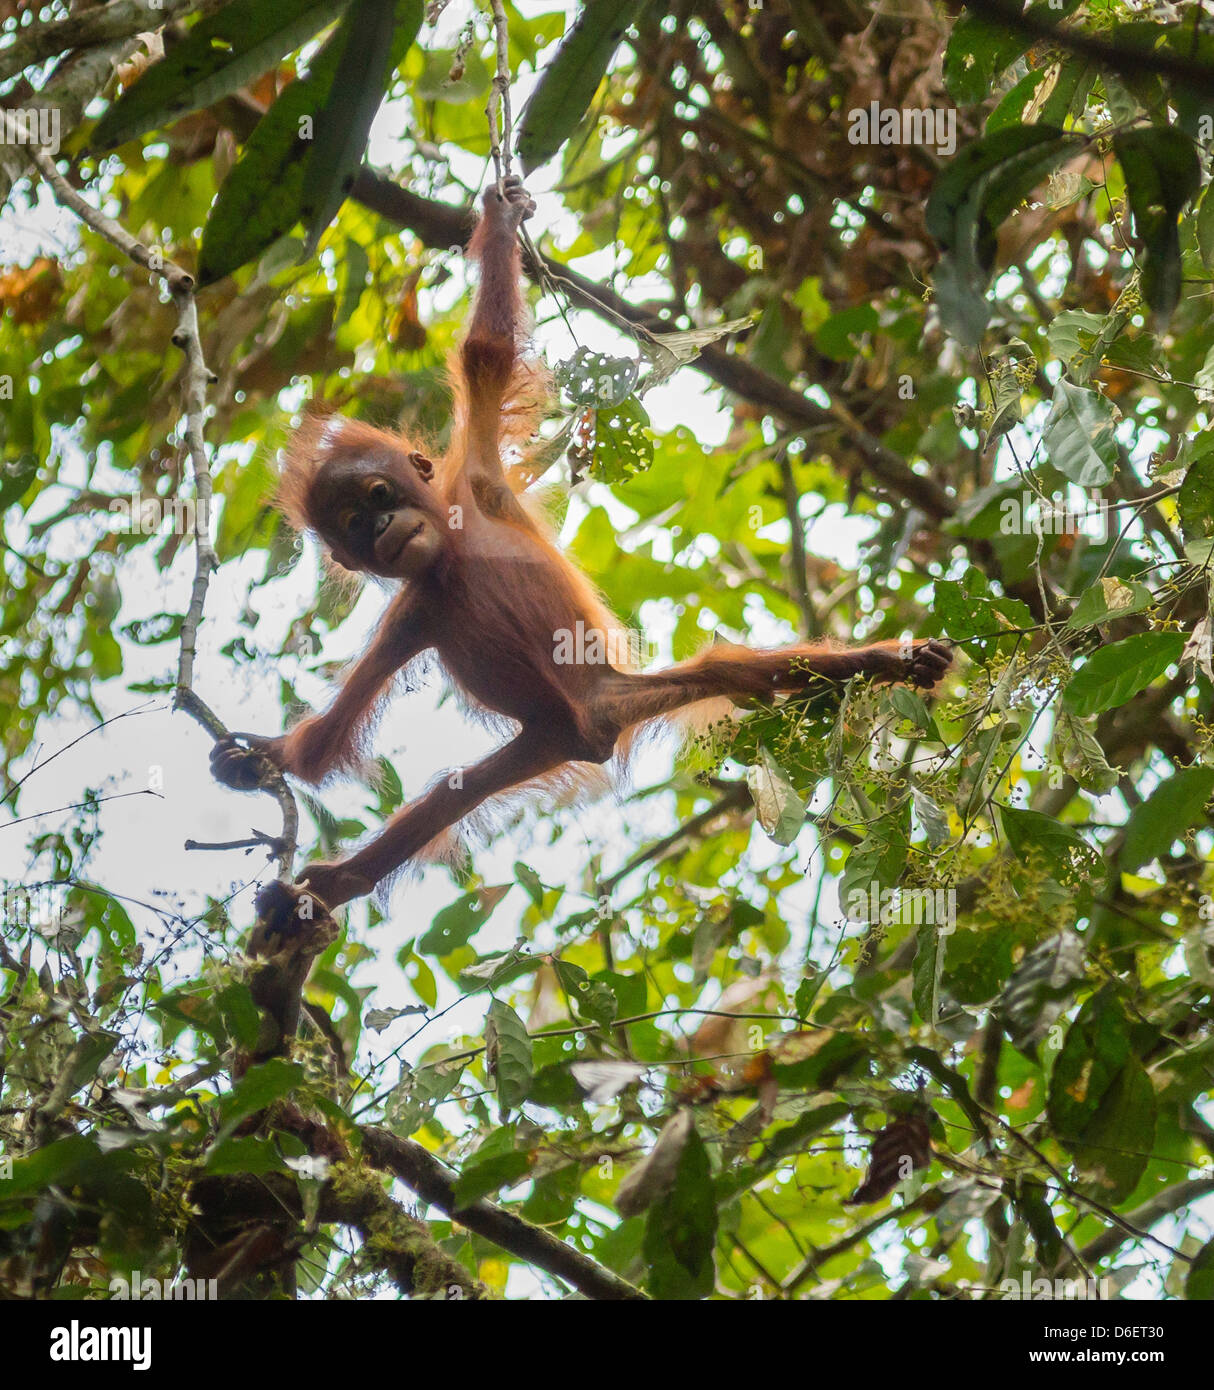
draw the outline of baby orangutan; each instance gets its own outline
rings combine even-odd
[[[642,675],[602,663],[558,661],[559,634],[620,632],[593,587],[517,499],[501,453],[530,436],[542,405],[542,372],[520,352],[524,323],[517,230],[534,207],[518,179],[506,179],[503,193],[491,188],[468,252],[480,261],[480,287],[466,338],[453,365],[456,411],[450,448],[435,464],[401,437],[349,420],[305,423],[290,448],[281,497],[291,522],[315,531],[340,566],[401,582],[367,651],[352,668],[329,710],[272,739],[233,734],[217,743],[212,755],[213,774],[226,785],[243,790],[258,786],[260,757],[311,783],[356,762],[372,713],[401,668],[425,649],[434,648],[449,676],[472,700],[519,725],[512,740],[455,779],[444,779],[400,811],[374,840],[342,862],[308,864],[299,879],[331,909],[368,892],[488,798],[574,764],[602,764],[627,745],[639,727],[716,696],[737,702],[860,675],[930,689],[952,664],[942,641],[887,642],[851,649],[802,644],[765,652],[720,645],[665,671]]]

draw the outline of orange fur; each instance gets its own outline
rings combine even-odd
[[[621,773],[642,734],[665,724],[700,729],[726,712],[732,703],[804,689],[816,680],[841,681],[860,673],[930,686],[949,662],[939,644],[917,643],[909,656],[890,643],[845,650],[802,645],[768,653],[718,645],[664,672],[638,673],[625,664],[563,659],[561,635],[597,631],[607,644],[624,630],[588,577],[558,547],[542,509],[520,495],[534,474],[532,442],[547,406],[549,382],[543,366],[526,355],[516,227],[527,206],[521,186],[509,180],[501,194],[492,191],[469,252],[481,261],[481,283],[467,337],[449,363],[454,403],[450,441],[432,469],[415,455],[432,451],[366,424],[310,411],[288,449],[278,502],[293,525],[317,531],[344,566],[406,581],[388,608],[369,648],[351,670],[330,710],[259,746],[283,768],[314,780],[358,760],[378,702],[389,692],[396,673],[422,652],[433,648],[454,684],[485,720],[518,730],[513,739],[454,778],[440,778],[421,798],[400,810],[381,834],[342,863],[311,865],[303,872],[310,889],[332,908],[389,880],[420,855],[450,853],[459,828],[492,827],[504,811],[537,793],[565,801],[601,791],[608,783],[605,763]]]

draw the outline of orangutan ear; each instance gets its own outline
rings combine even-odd
[[[423,481],[428,483],[432,481],[434,476],[434,464],[429,458],[419,452],[414,451],[409,454],[409,459]]]

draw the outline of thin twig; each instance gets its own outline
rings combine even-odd
[[[799,496],[789,455],[786,449],[780,452],[778,462],[784,503],[790,526],[790,540],[789,563],[794,596],[802,616],[802,633],[808,640],[820,635],[808,582],[805,528],[799,510]]]
[[[64,753],[86,738],[117,721],[131,716],[150,712],[150,701],[145,704],[102,720],[84,733],[65,744],[41,761],[36,761],[24,775],[13,781],[0,799],[0,805],[8,802],[26,781],[36,773],[43,769],[56,758]]]
[[[655,861],[684,839],[695,835],[719,816],[742,809],[751,799],[745,782],[737,781],[726,793],[710,806],[692,817],[674,831],[635,854],[615,873],[599,881],[598,895],[607,895],[629,874],[646,863]]]
[[[188,839],[184,843],[184,849],[188,851],[225,851],[235,849],[250,849],[260,847],[266,848],[270,858],[281,854],[282,839],[254,829],[250,837],[221,842],[204,842]]]
[[[5,823],[3,828],[8,829],[12,827],[47,815],[58,814],[73,810],[94,808],[102,803],[133,797],[148,795],[163,799],[162,793],[148,789],[140,789],[135,791],[116,793],[112,795],[99,797],[77,803],[68,804],[31,813],[25,816],[15,818]]]
[[[510,100],[511,73],[509,64],[508,29],[504,0],[490,0],[496,41],[496,68],[486,109],[490,132],[491,152],[494,163],[498,192],[503,192],[504,179],[511,171],[512,122]]]

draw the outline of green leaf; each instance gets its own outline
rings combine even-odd
[[[976,342],[986,321],[985,288],[996,254],[996,235],[1000,225],[1051,169],[1077,148],[1078,137],[1047,125],[1017,125],[1003,128],[963,148],[945,167],[936,182],[926,207],[926,227],[946,253],[933,277],[946,326],[965,342]]]
[[[567,1065],[557,1063],[537,1068],[530,1087],[528,1098],[534,1104],[555,1108],[566,1106],[580,1108],[583,1102],[583,1094]]]
[[[989,134],[1001,129],[1023,124],[1025,108],[1037,98],[1037,90],[1051,77],[1050,67],[1036,67],[1029,70],[1000,100],[998,104],[988,117],[985,124],[985,133]],[[1050,124],[1059,124],[1056,120]]]
[[[385,1124],[400,1137],[407,1138],[428,1123],[438,1105],[448,1097],[459,1082],[463,1064],[455,1064],[445,1067],[441,1064],[419,1067],[415,1072],[402,1067],[402,1081],[393,1091],[385,1106]]]
[[[914,691],[904,687],[894,687],[889,694],[890,703],[900,716],[908,721],[916,728],[937,737],[938,732],[935,728],[931,715],[923,698]]]
[[[260,1029],[260,1015],[249,986],[242,982],[233,982],[215,996],[215,1006],[229,1037],[242,1046],[250,1049],[257,1043]]]
[[[794,1000],[794,1007],[796,1015],[799,1019],[805,1020],[809,1018],[813,1004],[824,983],[824,975],[820,972],[813,972],[801,980],[797,987]]]
[[[773,1051],[773,1074],[782,1089],[812,1091],[829,1089],[842,1076],[858,1072],[869,1065],[870,1053],[864,1041],[845,1031],[824,1029],[813,1032],[791,1035],[786,1043]]]
[[[1177,500],[1186,539],[1193,540],[1211,537],[1214,533],[1214,438],[1207,435],[1187,442],[1191,447],[1185,451],[1194,455],[1186,473]]]
[[[643,1250],[649,1270],[648,1289],[656,1299],[699,1299],[713,1291],[713,1257],[718,1217],[707,1150],[693,1126],[682,1148],[675,1180],[671,1190],[654,1202],[647,1215]]]
[[[972,582],[968,573],[963,581],[939,580],[935,586],[936,608],[946,634],[954,640],[960,640],[988,631],[999,631],[1000,625],[993,616],[993,606],[981,588],[976,591],[973,584],[983,586],[986,582],[976,573]]]
[[[1214,184],[1207,184],[1199,206],[1195,230],[1202,263],[1207,270],[1214,269]]]
[[[1057,384],[1050,412],[1043,428],[1043,440],[1051,462],[1072,482],[1082,487],[1100,487],[1112,480],[1118,461],[1118,450],[1111,407],[1106,399],[1093,390],[1074,385],[1062,379]]]
[[[39,464],[37,457],[31,454],[24,454],[14,460],[6,460],[0,468],[0,511],[19,501],[36,477]]]
[[[224,473],[226,493],[215,540],[217,552],[223,560],[244,554],[259,534],[263,534],[271,523],[272,513],[266,501],[275,484],[274,475],[265,457],[256,457],[232,476],[229,470]]]
[[[65,1182],[69,1177],[97,1162],[102,1155],[95,1141],[82,1135],[71,1135],[48,1144],[26,1157],[17,1158],[13,1161],[11,1175],[0,1186],[0,1200],[45,1190],[49,1186]]]
[[[1120,309],[1103,317],[1083,310],[1069,310],[1058,314],[1050,323],[1047,334],[1051,348],[1065,364],[1072,381],[1080,385],[1085,385],[1105,357],[1119,342],[1129,317]]]
[[[485,989],[496,990],[524,975],[539,970],[544,964],[544,957],[513,949],[509,951],[490,953],[480,957],[473,963],[460,970],[457,979],[458,986],[466,992],[478,992]]]
[[[1030,810],[1001,805],[999,809],[1000,824],[1014,854],[1022,863],[1030,861],[1034,848],[1041,851],[1041,858],[1055,873],[1071,880],[1081,872],[1091,874],[1099,860],[1098,852],[1074,829],[1049,816]]]
[[[1056,719],[1054,737],[1055,752],[1068,774],[1084,789],[1102,795],[1112,790],[1117,784],[1119,772],[1107,762],[1103,749],[1091,727],[1077,716],[1062,710]]]
[[[943,75],[946,89],[955,102],[967,105],[979,103],[989,96],[991,87],[996,77],[1029,47],[1029,39],[1017,30],[980,16],[967,12],[960,15],[951,30],[943,61]]]
[[[1119,863],[1122,870],[1131,872],[1167,853],[1173,843],[1203,817],[1204,808],[1214,791],[1214,768],[1195,766],[1182,769],[1156,787],[1149,798],[1135,807],[1129,818]]]
[[[485,1033],[486,1065],[493,1079],[502,1112],[519,1106],[527,1097],[533,1073],[532,1045],[523,1022],[514,1010],[500,1000],[494,1000],[488,1012]]]
[[[300,213],[307,229],[304,257],[312,256],[323,233],[349,193],[362,161],[370,129],[393,71],[396,12],[396,0],[352,0],[338,34],[345,38],[341,57],[327,101],[317,117],[314,144],[310,155]],[[420,17],[410,36],[410,43],[420,25]]]
[[[1105,320],[1103,316],[1084,310],[1065,310],[1054,316],[1047,328],[1047,338],[1052,351],[1070,368],[1074,359],[1090,357],[1092,346],[1103,330]]]
[[[335,326],[340,328],[351,318],[358,308],[370,277],[370,262],[366,251],[360,242],[351,237],[346,237],[344,247],[344,252],[341,258],[342,274],[342,293],[336,316]]]
[[[96,126],[90,144],[96,151],[110,150],[149,131],[162,129],[190,112],[210,106],[258,78],[340,15],[349,0],[234,0],[217,13],[192,27],[183,41],[173,47],[114,102]]]
[[[496,1154],[478,1163],[475,1159],[469,1162],[454,1184],[455,1211],[468,1207],[486,1195],[513,1184],[527,1173],[531,1165],[531,1154],[524,1150],[514,1150],[506,1153]]]
[[[1200,161],[1192,140],[1175,127],[1147,126],[1123,132],[1114,136],[1114,149],[1125,177],[1127,196],[1134,218],[1135,226],[1145,250],[1142,284],[1145,300],[1164,322],[1169,319],[1179,300],[1182,281],[1181,254],[1178,220],[1182,209],[1200,188],[1201,172]]]
[[[1156,1119],[1156,1097],[1150,1078],[1138,1058],[1128,1057],[1102,1097],[1094,1115],[1083,1131],[1081,1142],[1074,1146],[1074,1161],[1101,1200],[1113,1204],[1123,1201],[1135,1189],[1146,1168],[1154,1142]]]
[[[78,1041],[82,1048],[80,1055],[75,1059],[70,1080],[70,1094],[94,1079],[101,1064],[113,1051],[121,1039],[121,1034],[103,1030],[82,1035]]]
[[[853,306],[830,315],[817,327],[807,324],[812,332],[815,347],[825,355],[837,361],[850,361],[861,354],[864,338],[880,331],[880,317],[873,305],[866,303]],[[816,287],[816,281],[810,280],[803,283]],[[794,295],[794,302],[800,304],[800,295]]]
[[[981,635],[981,639],[974,644],[976,652],[984,657],[1004,633],[1011,635],[1010,629],[1030,629],[1034,624],[1033,614],[1021,600],[1009,598],[997,598],[990,593],[987,579],[975,568],[971,568],[960,581],[937,581],[934,587],[935,600],[934,609],[947,635],[957,641]]]
[[[1186,559],[1197,568],[1208,571],[1214,564],[1214,539],[1207,537],[1199,540],[1186,542],[1184,548]]]
[[[1061,127],[1072,112],[1082,111],[1084,102],[1096,75],[1094,67],[1081,59],[1055,61],[1047,66],[1032,68],[1001,100],[987,120],[985,128],[987,133],[1022,122],[1029,124],[1039,123]]]
[[[586,460],[595,479],[611,484],[623,482],[632,476],[650,470],[654,460],[654,443],[649,430],[650,423],[648,414],[637,396],[631,396],[618,405],[593,411],[593,442],[589,450],[583,449],[576,451],[580,461]]]
[[[207,1153],[204,1165],[205,1171],[212,1174],[229,1173],[246,1173],[259,1174],[275,1171],[287,1171],[285,1163],[275,1144],[268,1140],[254,1136],[223,1139],[214,1144]]]
[[[943,77],[948,93],[958,105],[977,105],[989,97],[997,78],[1035,42],[1020,27],[1001,24],[997,20],[966,11],[960,15],[951,30],[943,61]],[[1039,21],[1055,23],[1078,8],[1081,0],[1037,0],[1026,12]]]
[[[1042,942],[1026,955],[1004,987],[998,1006],[998,1012],[1015,1046],[1024,1049],[1031,1048],[1044,1037],[1066,1010],[1078,984],[1085,976],[1085,955],[1083,941],[1072,932],[1062,931]]]
[[[1189,1264],[1185,1285],[1185,1296],[1187,1300],[1204,1301],[1214,1300],[1214,1239],[1210,1239],[1198,1252]]]
[[[764,746],[759,749],[759,761],[747,767],[746,782],[756,809],[757,818],[762,828],[776,844],[786,846],[792,843],[803,825],[806,812],[806,803],[799,797],[783,772]]]
[[[747,356],[756,368],[786,384],[791,380],[795,370],[786,306],[779,292],[773,287],[754,332],[747,341]]]
[[[1047,1197],[1047,1188],[1042,1184],[1026,1178],[1015,1185],[1012,1196],[1014,1208],[1028,1226],[1036,1242],[1038,1261],[1042,1268],[1052,1268],[1062,1248],[1063,1236],[1057,1225]]]
[[[876,885],[879,894],[898,885],[907,860],[910,802],[908,798],[899,808],[879,821],[861,843],[851,849],[838,885],[839,901],[852,920],[868,920],[872,884]]]
[[[515,861],[514,868],[516,881],[522,886],[537,909],[542,909],[545,889],[542,881],[536,871],[522,861]]]
[[[924,922],[917,930],[916,950],[912,971],[912,999],[919,1016],[933,1028],[940,1017],[940,997],[944,963],[949,934],[940,932],[936,925]]]
[[[559,982],[570,998],[572,1004],[579,1014],[601,1024],[610,1023],[616,1016],[618,1009],[616,997],[609,985],[602,981],[592,981],[584,969],[556,956],[553,961]]]
[[[1047,1108],[1050,1121],[1058,1138],[1071,1149],[1076,1145],[1095,1116],[1101,1101],[1130,1056],[1129,1025],[1123,1010],[1110,988],[1106,987],[1086,1002],[1069,1028],[1051,1074]]]
[[[568,359],[560,363],[555,373],[555,384],[573,405],[603,409],[622,404],[634,393],[638,381],[640,364],[636,359],[598,352],[582,346]]]
[[[516,150],[527,173],[556,154],[583,118],[628,26],[637,18],[647,0],[587,0],[578,18],[563,39],[553,59],[547,64],[519,122]]]
[[[1072,678],[1063,697],[1065,707],[1078,716],[1086,716],[1122,705],[1150,685],[1181,658],[1185,640],[1183,634],[1168,632],[1140,633],[1098,649]]]
[[[512,885],[508,884],[482,888],[469,893],[439,911],[435,916],[429,929],[418,942],[416,948],[419,953],[438,956],[446,956],[467,943],[479,928],[485,923]]]
[[[375,1032],[382,1032],[401,1017],[406,1017],[427,1013],[426,1005],[410,1005],[410,1006],[387,1008],[374,1008],[367,1011],[363,1022],[367,1028]]]
[[[1202,16],[1199,10],[1189,10],[1188,23],[1159,26],[1152,23],[1144,23],[1147,34],[1143,47],[1149,50],[1157,44],[1160,49],[1187,62],[1201,65],[1207,73],[1214,71],[1214,34],[1202,31]],[[1209,128],[1209,120],[1214,117],[1214,97],[1209,80],[1175,78],[1169,81],[1168,99],[1176,111],[1176,125],[1187,135],[1204,141]],[[1109,34],[1113,41],[1117,42],[1117,29]]]
[[[1149,588],[1138,582],[1127,582],[1107,576],[1085,590],[1066,624],[1068,628],[1078,630],[1094,626],[1144,610],[1155,602],[1155,596]]]
[[[301,1065],[288,1062],[281,1058],[272,1058],[266,1062],[252,1066],[220,1101],[221,1127],[216,1139],[221,1139],[229,1135],[241,1119],[264,1109],[276,1099],[289,1093],[304,1080],[304,1070]]]
[[[985,296],[986,274],[977,272],[973,264],[957,253],[947,250],[940,258],[932,274],[932,287],[942,321],[950,333],[963,344],[976,346],[980,341],[990,317],[990,306]]]
[[[313,146],[306,137],[314,129],[319,130],[350,39],[350,13],[312,61],[306,76],[286,86],[243,147],[240,159],[220,189],[204,229],[198,274],[200,285],[212,284],[254,259],[293,228],[309,210],[317,212],[316,192],[310,186]],[[384,79],[403,59],[416,36],[422,17],[424,0],[395,0],[392,38]]]

